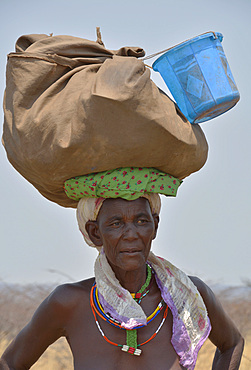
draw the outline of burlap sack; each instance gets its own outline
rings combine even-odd
[[[66,207],[76,207],[76,203],[66,197],[62,186],[66,179],[80,175],[127,166],[138,166],[155,167],[181,179],[200,169],[206,161],[208,148],[203,132],[198,125],[191,125],[182,115],[171,100],[157,88],[150,78],[150,71],[139,58],[144,56],[143,48],[127,47],[115,51],[107,50],[102,44],[75,37],[65,36],[30,35],[19,38],[16,44],[16,52],[8,55],[6,88],[4,102],[4,122],[3,141],[9,160],[16,170],[38,189],[40,193],[48,199]]]

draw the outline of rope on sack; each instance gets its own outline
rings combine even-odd
[[[149,65],[145,63],[144,64],[145,66],[153,70],[153,68]]]
[[[163,50],[150,55],[145,57],[141,59],[143,61],[153,58],[169,50],[170,48]],[[149,65],[145,63],[144,63],[146,67],[147,67],[153,70],[153,68]]]
[[[102,40],[101,34],[100,27],[96,27],[96,30],[97,38],[96,42],[103,46],[104,46],[104,44]]]
[[[146,60],[150,59],[165,52],[169,50],[170,48],[163,50],[156,53],[150,55],[143,58],[142,59],[143,61]]]

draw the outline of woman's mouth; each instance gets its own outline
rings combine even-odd
[[[141,250],[135,249],[125,249],[127,250],[123,250],[119,253],[130,254],[136,254],[141,252]]]

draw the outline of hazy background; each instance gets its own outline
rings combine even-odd
[[[39,1],[0,0],[1,57],[0,62],[0,91],[2,100],[5,84],[6,55],[14,50],[14,43],[20,35],[33,33],[66,34],[96,40],[96,26],[100,26],[105,46],[110,49],[117,49],[123,46],[142,46],[148,55],[176,44],[206,31],[216,31],[224,34],[223,46],[242,98],[237,106],[224,115],[201,125],[209,144],[209,158],[203,169],[187,178],[179,190],[177,199],[163,199],[159,235],[153,246],[154,252],[166,258],[190,274],[195,274],[210,283],[220,283],[238,285],[246,279],[251,280],[251,256],[250,245],[251,234],[250,161],[251,157],[250,138],[250,108],[251,104],[250,83],[251,54],[250,47],[251,21],[251,0],[232,1],[228,0],[209,1],[195,0],[120,1],[50,0]],[[97,253],[85,244],[77,227],[74,210],[63,208],[45,199],[25,180],[17,173],[7,161],[4,148],[0,147],[0,197],[1,201],[0,244],[0,278],[7,282],[61,282],[86,278],[93,275],[93,263]],[[151,77],[157,85],[168,92],[160,76],[154,71]],[[3,114],[1,110],[1,119],[3,123]],[[146,62],[152,63],[154,59]]]

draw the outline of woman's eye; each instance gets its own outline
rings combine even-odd
[[[112,223],[111,226],[119,226],[120,225],[120,221],[116,221]]]
[[[139,219],[138,222],[138,224],[142,225],[140,224],[144,224],[148,221],[144,219]]]

